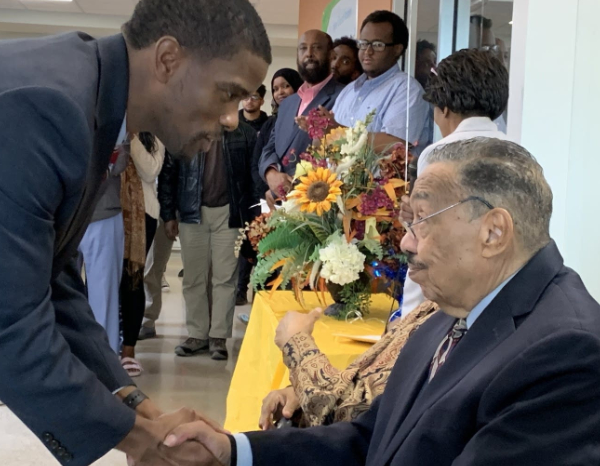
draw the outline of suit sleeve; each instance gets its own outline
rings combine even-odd
[[[263,150],[260,158],[259,167],[259,173],[261,178],[266,182],[265,174],[269,167],[275,165],[279,165],[280,161],[278,156],[276,152],[276,137],[277,129],[279,125],[276,123],[267,143]]]
[[[98,340],[100,331],[89,319],[89,306],[64,294],[66,301],[57,306],[53,300],[52,272],[55,249],[55,219],[66,214],[62,209],[64,205],[81,197],[91,145],[91,139],[85,116],[69,98],[56,91],[40,88],[29,88],[0,94],[0,220],[0,249],[2,256],[0,263],[0,381],[0,398],[40,438],[59,461],[77,466],[89,464],[116,446],[133,427],[136,414],[118,401],[86,364],[93,357],[84,355],[85,351],[101,353],[95,359],[103,357],[114,362],[117,358],[104,341]],[[87,348],[74,342],[88,340]]]
[[[263,150],[267,144],[273,131],[273,127],[272,120],[268,120],[263,127],[260,133],[259,133],[252,157],[251,168],[254,190],[255,191],[254,195],[259,200],[263,198],[268,189],[268,186],[262,178],[259,172],[259,165]]]
[[[584,331],[565,331],[560,334],[540,341],[502,371],[490,385],[481,399],[480,408],[482,426],[467,444],[458,458],[453,462],[453,466],[496,466],[565,465],[569,464],[592,465],[600,464],[600,447],[597,440],[600,429],[600,396],[597,388],[600,378],[600,341],[596,336]]]
[[[352,422],[341,422],[327,426],[298,429],[293,428],[269,431],[246,433],[252,449],[253,464],[258,465],[283,464],[287,466],[322,466],[340,465],[349,466],[365,466],[369,445],[373,432],[381,397],[377,397],[369,410]]]

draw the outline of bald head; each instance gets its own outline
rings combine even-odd
[[[332,58],[333,50],[333,42],[330,36],[324,32],[319,30],[309,30],[302,35],[299,40],[297,61],[299,74],[308,84],[313,85],[319,84],[329,76],[330,72],[330,62]]]

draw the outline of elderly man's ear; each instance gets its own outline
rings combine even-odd
[[[482,255],[486,258],[492,258],[506,252],[508,248],[514,247],[514,222],[509,212],[504,209],[497,208],[487,214],[482,222],[480,232],[480,237],[482,244]]]

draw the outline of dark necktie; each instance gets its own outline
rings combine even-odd
[[[430,370],[429,381],[431,381],[439,369],[446,361],[450,353],[458,343],[462,337],[466,334],[467,330],[466,319],[459,319],[439,345],[430,366]]]

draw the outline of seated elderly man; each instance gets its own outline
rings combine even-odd
[[[204,422],[195,422],[176,429],[166,442],[170,446],[191,438],[203,442],[223,464],[262,466],[276,464],[295,465],[395,466],[600,465],[598,438],[600,427],[600,306],[589,294],[576,272],[565,267],[557,246],[548,235],[553,195],[538,163],[525,149],[511,142],[480,138],[448,144],[430,156],[430,164],[415,183],[410,202],[416,215],[402,244],[411,262],[413,279],[421,286],[426,297],[437,303],[442,311],[434,315],[413,334],[400,354],[383,395],[375,400],[368,411],[354,421],[304,429],[283,429],[230,436],[212,431]]]
[[[345,369],[341,371],[332,366],[327,356],[320,351],[315,341],[311,336],[315,321],[322,314],[318,310],[305,314],[294,312],[288,312],[281,321],[277,329],[275,342],[282,351],[284,363],[289,368],[291,386],[280,390],[274,390],[264,399],[259,422],[260,429],[267,430],[275,428],[275,423],[283,418],[290,419],[300,417],[298,424],[303,427],[325,425],[337,422],[353,420],[368,409],[376,397],[382,394],[397,358],[409,337],[420,326],[428,320],[438,309],[433,302],[425,302],[403,319],[399,319],[389,324],[389,328],[379,341]]]

